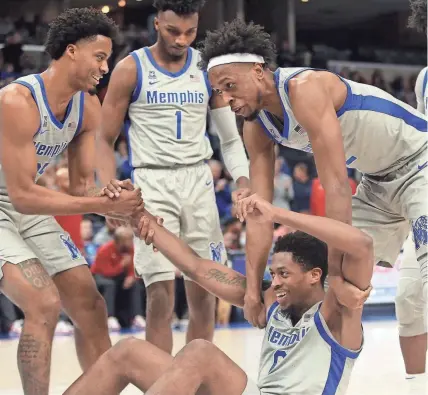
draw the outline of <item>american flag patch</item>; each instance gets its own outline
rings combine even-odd
[[[72,121],[74,122],[70,122],[68,125],[68,128],[76,128],[76,122]]]
[[[294,129],[295,132],[301,135],[305,134],[306,132],[301,125],[297,124],[295,128]]]

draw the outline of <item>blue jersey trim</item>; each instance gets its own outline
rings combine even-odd
[[[206,85],[209,97],[210,99],[212,96],[212,88],[209,81],[208,77],[208,73],[207,72],[203,72]]]
[[[141,92],[143,80],[143,73],[141,64],[140,60],[138,56],[135,52],[132,52],[131,55],[134,60],[136,64],[137,76],[137,82],[131,98],[131,103],[135,102],[139,97]]]
[[[279,302],[275,301],[270,307],[267,312],[267,321],[268,323],[272,315],[274,310],[279,306]]]
[[[335,395],[339,386],[340,382],[342,378],[346,362],[346,357],[332,349],[330,365],[326,383],[323,391],[321,395]]]
[[[78,122],[75,134],[75,137],[81,132],[83,120],[84,109],[85,93],[83,92],[81,92],[80,97],[79,109]]]
[[[189,68],[191,64],[192,58],[193,52],[192,54],[192,49],[189,47],[187,51],[187,57],[186,62],[182,69],[179,71],[175,73],[169,71],[158,65],[153,56],[149,48],[144,46],[144,50],[149,60],[154,67],[160,72],[168,76],[175,78],[179,77],[185,73]]]
[[[269,131],[265,125],[263,121],[259,115],[258,114],[257,119],[262,127],[263,130],[269,139],[273,141],[278,144],[280,144],[275,138]]]
[[[74,95],[71,99],[67,106],[66,113],[64,118],[64,122],[62,123],[58,121],[54,114],[52,112],[48,102],[47,97],[45,86],[43,80],[40,75],[36,74],[35,76],[38,81],[40,85],[41,91],[43,97],[44,103],[47,109],[50,118],[53,123],[60,129],[62,129],[67,122],[69,116],[72,108],[73,107],[73,103]]]
[[[32,85],[24,81],[13,81],[13,83],[16,83],[21,85],[24,86],[29,89],[35,102],[37,107],[38,107],[40,113],[40,109],[38,105],[37,100],[36,93]],[[40,119],[40,123],[38,128],[36,132],[33,137],[33,138],[37,136],[39,133],[40,132],[42,123]]]
[[[415,115],[399,104],[393,102],[383,98],[368,95],[366,96],[355,94],[352,91],[348,82],[342,79],[342,81],[347,85],[347,97],[344,104],[337,113],[338,118],[348,111],[353,111],[357,110],[370,111],[381,113],[403,120],[408,125],[422,132],[427,132],[427,121],[424,119]]]
[[[423,86],[422,92],[422,96],[425,97],[427,87],[428,83],[428,69],[427,69],[424,76],[423,83],[422,88]]]
[[[129,117],[129,113],[127,113],[125,119],[124,124],[124,128],[125,136],[127,141],[128,147],[128,162],[131,168],[132,166],[133,168],[132,161],[132,151],[131,146],[130,135],[129,131],[131,126],[131,121]],[[132,178],[133,176],[133,170],[132,172]]]
[[[289,94],[289,90],[288,85],[290,80],[299,74],[305,71],[311,70],[318,71],[327,71],[322,69],[307,68],[303,68],[299,70],[298,70],[287,77],[284,82],[284,89],[287,96],[287,98]],[[279,75],[280,69],[278,68],[275,72],[275,74],[278,73],[278,78],[279,80]]]
[[[352,351],[343,347],[333,339],[330,336],[325,329],[321,321],[319,309],[314,316],[314,321],[317,329],[320,335],[323,339],[331,348],[333,352],[341,355],[346,358],[356,359],[359,355],[361,351]]]

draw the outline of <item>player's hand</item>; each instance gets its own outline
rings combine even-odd
[[[155,233],[154,229],[150,226],[150,221],[147,217],[143,216],[140,219],[138,226],[136,230],[136,236],[145,241],[146,245],[151,245],[153,242],[153,238]],[[164,222],[163,218],[156,216],[156,224],[162,227]],[[156,247],[153,244],[153,249],[156,253],[158,251]]]
[[[364,304],[367,300],[370,295],[372,288],[370,284],[369,288],[363,291],[358,288],[352,284],[346,281],[340,276],[328,276],[328,287],[333,289],[336,297],[340,305],[347,308],[347,309],[354,310],[363,308]]]
[[[254,326],[261,329],[265,328],[267,323],[266,320],[266,310],[265,305],[261,302],[260,297],[253,297],[252,295],[246,294],[244,300],[244,316],[247,321]]]
[[[144,201],[143,201],[140,187],[131,191],[124,189],[121,190],[119,197],[114,199],[109,205],[113,209],[107,213],[107,215],[116,219],[124,220],[128,219],[126,217],[136,216],[144,211]]]
[[[267,222],[274,222],[274,206],[267,201],[256,194],[250,196],[237,202],[237,216],[242,223],[247,217],[248,217],[260,223]]]
[[[238,201],[250,196],[251,195],[251,191],[249,187],[245,187],[243,188],[239,188],[232,193],[232,201],[234,205],[236,205]]]
[[[134,190],[134,184],[133,186],[131,179],[127,179],[122,181],[120,180],[112,180],[102,189],[101,193],[102,197],[103,195],[107,196],[112,199],[116,197],[117,199],[120,195],[120,192],[124,189],[130,191]]]

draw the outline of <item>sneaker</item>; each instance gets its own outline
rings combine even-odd
[[[141,315],[137,315],[136,317],[135,315],[132,326],[136,329],[141,329],[139,330],[145,329],[146,325],[146,323],[145,319]]]
[[[10,336],[11,335],[15,335],[20,336],[22,331],[23,323],[24,325],[24,321],[22,318],[21,320],[17,320],[13,322],[9,331]]]
[[[57,325],[55,329],[55,335],[69,335],[73,334],[74,330],[74,329],[73,325],[66,321],[58,321]]]
[[[108,317],[108,329],[113,332],[120,331],[121,327],[117,319],[118,318],[111,316],[113,317]]]

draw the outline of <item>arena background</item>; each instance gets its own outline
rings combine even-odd
[[[207,0],[201,16],[198,41],[203,37],[206,30],[216,28],[224,21],[231,20],[237,16],[264,25],[277,45],[278,53],[277,61],[271,67],[306,66],[329,69],[349,79],[376,85],[415,107],[416,101],[413,90],[417,74],[426,64],[427,54],[426,37],[408,28],[409,5],[407,0],[306,0]],[[47,66],[49,59],[44,52],[43,44],[49,21],[65,8],[91,5],[100,8],[115,20],[122,29],[110,62],[111,68],[132,50],[153,43],[156,37],[153,27],[154,10],[150,0],[94,0],[90,2],[83,0],[46,1],[42,0],[2,0],[0,11],[0,88],[21,75],[40,72]],[[323,215],[323,192],[316,175],[314,163],[311,155],[282,147],[278,152],[275,197],[275,204],[297,211]],[[245,272],[245,228],[233,218],[231,196],[234,186],[229,175],[223,166],[215,130],[208,125],[210,139],[215,153],[211,165],[215,179],[216,196],[231,264],[238,271]],[[62,220],[91,265],[101,244],[111,239],[112,233],[105,226],[102,217],[93,215]],[[370,314],[370,306],[377,306],[376,314],[384,313],[394,319],[393,303],[397,281],[399,260],[394,269],[376,268],[373,280],[374,289],[367,303],[367,314]],[[19,335],[22,314],[0,295],[0,329],[5,338]],[[41,182],[48,187],[66,191],[67,157],[61,157],[46,173]],[[129,316],[127,295],[117,294],[117,317],[122,330],[136,330],[145,324],[136,325],[134,318]],[[186,324],[186,304],[181,275],[177,273],[177,298],[175,327],[182,330]],[[117,174],[122,180],[130,175],[125,135],[117,142]],[[243,323],[242,311],[218,304],[218,324]],[[144,318],[145,293],[143,285],[137,279],[133,286],[137,287],[140,301],[137,307],[139,317]],[[62,316],[57,334],[69,334],[73,330],[66,316]],[[350,183],[355,188],[362,175],[349,170]],[[102,80],[99,95],[101,101],[108,86],[108,76]],[[275,238],[291,230],[281,226],[275,230]],[[119,330],[113,324],[111,330]]]

